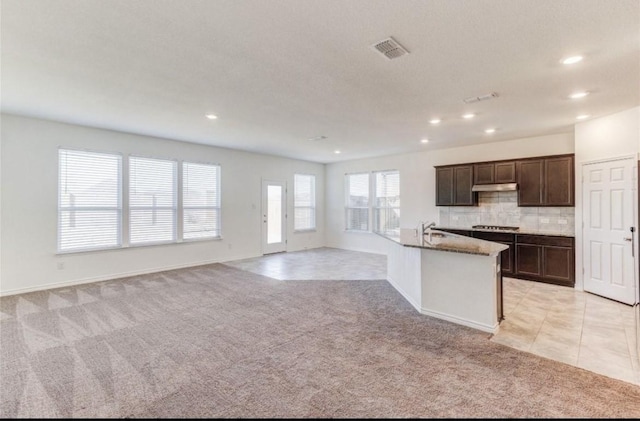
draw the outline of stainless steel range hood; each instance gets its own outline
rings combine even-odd
[[[474,192],[486,192],[509,191],[517,191],[518,187],[517,183],[503,183],[501,184],[491,184],[477,185],[473,185],[472,190]]]

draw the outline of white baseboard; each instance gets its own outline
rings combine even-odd
[[[387,275],[388,277],[386,281],[390,283],[392,287],[398,291],[418,312],[421,312],[421,306],[412,299],[402,288],[398,286],[398,284],[394,282],[392,278]]]
[[[419,311],[423,314],[426,315],[451,322],[469,327],[489,333],[496,334],[499,328],[499,324],[497,323],[493,326],[480,323],[439,312],[423,308]]]
[[[0,291],[0,297],[52,289],[79,285],[128,277],[154,273],[199,266],[204,265],[218,263],[222,263],[234,260],[239,260],[259,256],[252,255],[248,256],[239,256],[231,259],[225,258],[223,262],[219,259],[209,260],[184,264],[161,267],[151,268],[141,270],[117,273],[95,277],[85,278],[77,280],[60,282],[56,283],[39,285],[37,286]]]

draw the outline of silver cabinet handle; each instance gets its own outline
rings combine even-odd
[[[632,241],[632,238],[630,237],[629,237],[622,238],[626,241]]]

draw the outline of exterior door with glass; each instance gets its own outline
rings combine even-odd
[[[262,246],[263,254],[268,254],[282,252],[286,251],[286,183],[281,181],[275,181],[263,180],[262,185]]]

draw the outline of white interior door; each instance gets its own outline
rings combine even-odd
[[[627,304],[636,303],[635,284],[634,238],[635,216],[635,160],[630,158],[585,164],[583,166],[583,252],[584,290]]]
[[[286,182],[262,180],[262,212],[263,218],[262,239],[263,243],[262,246],[263,254],[282,252],[286,250]]]

